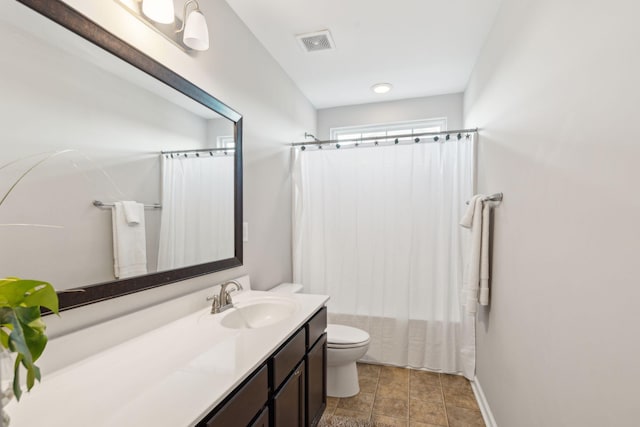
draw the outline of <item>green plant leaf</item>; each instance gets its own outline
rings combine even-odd
[[[31,369],[27,369],[27,390],[29,391],[34,387],[36,379],[39,383],[41,379],[41,375],[40,370],[36,365],[32,365]]]
[[[52,285],[46,282],[34,280],[29,280],[14,278],[5,278],[0,281],[0,306],[7,306],[14,307],[18,305],[31,306],[41,306],[47,308],[58,315],[59,310],[58,297]]]
[[[8,349],[9,347],[9,343],[8,345],[9,339],[9,335],[5,330],[3,327],[1,330],[0,328],[0,343],[2,346],[3,347]]]
[[[34,362],[38,359],[44,350],[48,340],[45,334],[46,325],[45,325],[40,316],[40,311],[39,307],[18,307],[14,310],[22,328],[25,342],[31,354],[32,360]],[[25,368],[29,368],[25,364]]]
[[[59,312],[59,308],[58,297],[53,286],[45,282],[34,282],[38,284],[28,292],[30,293],[24,298],[24,300],[22,304],[28,307],[35,306],[41,306],[47,308],[57,315]]]
[[[9,349],[22,355],[27,364],[31,364],[32,360],[31,353],[27,345],[24,334],[23,328],[14,310],[3,306],[0,310],[0,322],[3,326],[7,325],[11,330],[8,341]]]
[[[27,374],[26,382],[27,390],[31,390],[36,381],[40,381],[41,377],[40,369],[33,363],[42,355],[48,340],[45,334],[46,326],[41,317],[40,311],[41,307],[45,307],[55,313],[59,312],[58,298],[54,288],[48,283],[35,280],[27,280],[11,277],[0,280],[0,344],[13,352],[17,353],[14,368],[13,392],[18,401],[22,395],[20,384],[20,366],[25,367]]]
[[[22,391],[20,385],[19,372],[20,374],[20,366],[22,359],[22,355],[18,353],[14,366],[13,391],[17,401],[19,401],[22,395]]]
[[[27,390],[31,390],[33,387],[35,383],[35,376],[34,369],[31,369],[27,370]]]
[[[33,370],[35,374],[35,378],[39,383],[41,380],[41,373],[40,368],[35,365],[33,365]]]
[[[7,278],[0,281],[0,294],[3,298],[0,301],[0,305],[3,306],[15,307],[22,304],[28,292],[39,285],[45,283],[31,280],[25,280],[14,278]]]

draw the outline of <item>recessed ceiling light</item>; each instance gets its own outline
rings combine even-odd
[[[389,83],[380,83],[373,85],[370,89],[376,93],[381,94],[383,94],[389,92],[392,88],[393,86]]]

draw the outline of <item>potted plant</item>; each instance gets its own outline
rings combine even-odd
[[[58,314],[58,297],[52,285],[46,282],[9,277],[0,280],[0,351],[9,352],[15,357],[13,370],[14,374],[12,388],[0,391],[3,400],[10,400],[13,395],[18,401],[22,394],[20,375],[22,369],[26,370],[26,385],[28,392],[34,386],[36,380],[41,381],[40,369],[34,364],[42,354],[44,350],[48,340],[45,334],[46,325],[41,318],[41,307],[48,309],[52,312]],[[2,425],[7,426],[8,418],[2,410]]]

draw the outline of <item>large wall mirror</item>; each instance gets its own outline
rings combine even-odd
[[[59,290],[61,309],[72,308],[232,267],[242,265],[242,118],[238,112],[102,29],[58,0],[22,0],[0,2],[0,71],[0,127],[2,146],[0,161],[0,274],[49,281]]]

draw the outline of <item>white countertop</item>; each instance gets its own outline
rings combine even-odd
[[[110,426],[115,427],[141,426],[168,427],[194,426],[260,365],[328,300],[328,296],[318,295],[291,294],[286,297],[297,301],[297,309],[289,319],[258,329],[228,329],[220,326],[220,320],[226,313],[211,315],[209,309],[201,310],[48,375],[18,402],[12,401],[6,409],[11,418],[11,427],[55,426],[64,427]],[[246,291],[233,296],[237,302],[256,297],[274,297],[273,293],[257,291]]]

